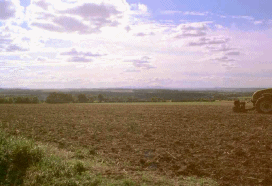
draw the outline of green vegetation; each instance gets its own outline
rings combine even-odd
[[[74,102],[74,99],[72,95],[70,94],[60,93],[54,92],[50,94],[49,95],[46,99],[46,103],[70,103]]]
[[[190,177],[189,178],[181,177],[174,179],[168,178],[154,174],[151,172],[140,171],[132,174],[125,171],[126,170],[120,171],[113,162],[107,162],[96,154],[94,149],[87,150],[87,149],[78,150],[75,152],[67,151],[63,149],[59,149],[51,145],[44,145],[21,137],[11,136],[1,131],[0,134],[0,185],[21,185],[32,186],[36,185],[55,186],[69,186],[84,185],[88,186],[105,185],[119,185],[123,186],[150,185],[174,185],[178,184],[185,185],[217,185],[217,183],[210,179]]]
[[[38,98],[39,97],[34,96],[36,97],[29,97],[25,96],[23,97],[17,96],[19,97],[3,97],[1,98],[0,96],[0,104],[10,104],[14,103],[19,104],[36,104],[40,102]]]
[[[190,102],[194,101],[199,102],[211,102],[217,100],[227,100],[232,101],[237,99],[247,97],[245,98],[251,97],[254,92],[259,89],[226,89],[184,90],[155,89],[74,89],[52,90],[44,90],[10,89],[0,89],[0,103],[37,103],[41,102],[52,103],[91,103],[95,102],[99,103],[103,103],[146,102]]]

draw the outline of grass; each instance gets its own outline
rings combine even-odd
[[[111,186],[118,185],[124,186],[149,185],[217,185],[217,183],[210,179],[192,178],[169,178],[157,175],[155,173],[142,171],[134,172],[129,172],[124,170],[120,170],[114,161],[106,160],[96,154],[95,148],[81,148],[73,152],[48,144],[37,142],[18,136],[7,135],[4,131],[0,131],[0,185],[6,186],[11,185],[19,185],[34,186],[38,185],[51,186],[71,186],[84,185],[88,186],[105,185]]]

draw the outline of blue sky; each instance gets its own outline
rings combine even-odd
[[[271,9],[272,5],[272,1],[268,0],[263,0],[259,1],[253,0],[181,0],[183,1],[177,0],[129,0],[126,2],[133,3],[141,3],[147,5],[154,12],[161,10],[166,10],[189,11],[193,11],[204,12],[206,11],[218,14],[229,15],[233,15],[233,16],[237,15],[252,16],[258,19],[271,19],[272,17]]]
[[[235,87],[272,87],[272,15],[271,11],[272,1],[234,0],[144,0],[50,0],[44,1],[38,0],[0,0],[0,88],[98,88],[135,87],[194,88]]]

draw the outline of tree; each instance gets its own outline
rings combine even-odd
[[[47,98],[46,97],[46,102],[49,103],[69,103],[74,102],[74,99],[72,95],[71,94],[67,94],[54,92],[52,94],[51,92]]]
[[[83,103],[87,103],[88,101],[88,99],[85,94],[79,94],[78,97],[78,102]]]
[[[22,97],[16,97],[15,99],[15,103],[22,103],[23,101]]]
[[[0,98],[0,103],[5,103],[5,98]]]
[[[90,103],[93,103],[95,99],[93,96],[89,96],[88,99]]]
[[[33,103],[37,104],[38,102],[39,104],[39,100],[38,97],[34,96],[36,97],[33,97],[32,102]]]
[[[98,96],[98,100],[100,104],[104,99],[103,95],[99,94]]]

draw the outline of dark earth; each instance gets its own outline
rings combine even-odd
[[[272,185],[272,115],[260,114],[255,111],[244,113],[232,113],[232,102],[221,102],[204,105],[184,104],[177,105],[171,104],[65,104],[9,105],[0,105],[0,119],[3,129],[12,134],[25,136],[43,142],[56,144],[60,147],[68,150],[74,147],[94,148],[100,156],[114,160],[131,171],[144,170],[153,171],[170,177],[185,176],[210,177],[215,180],[221,185]]]

